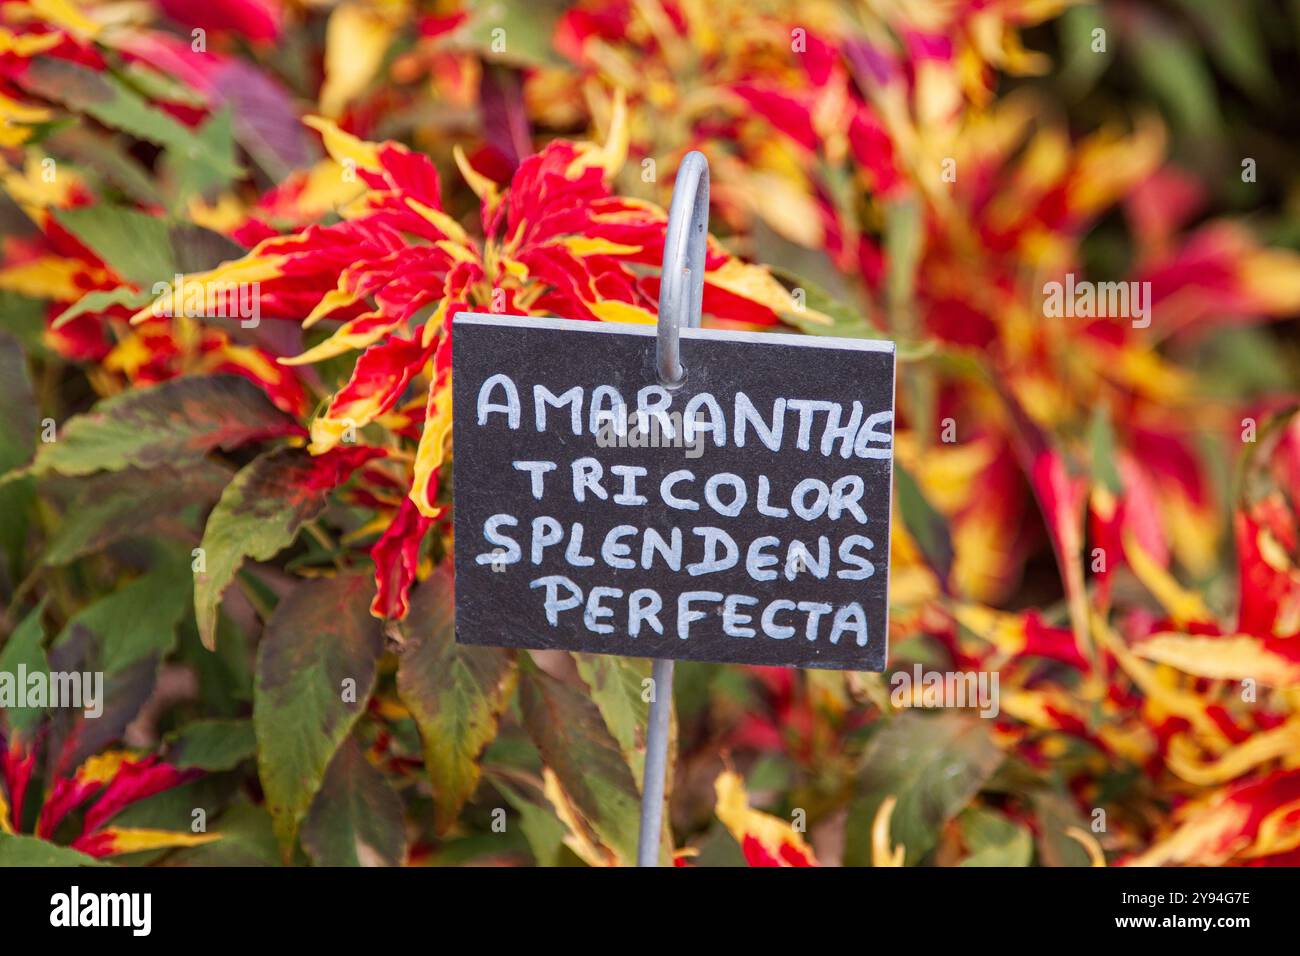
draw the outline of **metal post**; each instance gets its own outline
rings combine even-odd
[[[642,867],[658,866],[672,702],[674,659],[657,659],[653,662],[652,673],[654,696],[649,709],[646,756],[644,768],[640,831],[637,854],[637,866]]]
[[[700,326],[709,212],[709,176],[707,159],[695,150],[685,156],[676,177],[665,239],[658,318],[657,367],[660,380],[666,387],[677,388],[685,381],[686,371],[681,361],[679,329]],[[674,660],[656,659],[652,669],[654,693],[649,710],[637,861],[639,867],[658,866],[671,717]]]

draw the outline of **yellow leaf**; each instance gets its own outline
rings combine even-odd
[[[464,246],[471,246],[472,242],[469,236],[456,220],[444,212],[432,208],[408,196],[405,201],[410,208],[433,225],[447,237],[457,243]]]
[[[491,208],[499,201],[500,195],[496,184],[492,180],[480,173],[471,166],[460,145],[456,144],[453,148],[453,157],[464,179],[476,196]]]
[[[449,380],[437,390],[433,397],[434,411],[426,420],[417,450],[413,483],[409,496],[423,516],[432,518],[437,516],[441,510],[428,501],[428,488],[432,479],[444,462],[446,440],[452,426],[452,393]]]
[[[361,323],[378,317],[379,313],[372,312],[344,324],[328,338],[296,356],[278,358],[279,364],[289,366],[299,366],[318,362],[367,347],[389,333],[394,328],[393,324],[379,324],[358,332],[353,330]]]
[[[747,263],[731,257],[719,268],[706,273],[705,281],[712,285],[769,308],[778,313],[789,313],[798,311],[803,318],[825,325],[833,324],[831,317],[815,309],[807,307],[798,307],[789,292],[763,267]]]
[[[94,38],[102,29],[99,24],[83,15],[75,4],[67,0],[29,0],[30,9],[41,18],[83,38]]]
[[[0,270],[0,290],[7,290],[32,298],[45,298],[63,301],[75,301],[81,297],[83,290],[74,280],[81,268],[76,261],[50,256],[45,256]]]
[[[563,841],[581,860],[593,867],[617,866],[618,860],[612,852],[600,844],[591,830],[586,824],[577,808],[573,805],[554,772],[548,767],[543,767],[543,791],[555,810],[557,815],[568,831]]]
[[[784,865],[789,865],[784,850],[788,850],[802,857],[812,865],[817,865],[814,853],[801,834],[783,819],[751,808],[742,777],[733,771],[727,770],[718,776],[715,782],[715,814],[740,845],[744,846],[747,839],[757,841],[767,853]]]
[[[1092,618],[1092,629],[1099,641],[1111,654],[1148,699],[1148,706],[1157,706],[1172,714],[1185,718],[1201,733],[1212,739],[1225,739],[1222,729],[1209,715],[1206,702],[1200,696],[1182,691],[1161,681],[1154,670],[1138,657],[1111,628],[1100,615],[1094,614]]]
[[[1267,686],[1289,686],[1300,682],[1300,663],[1271,652],[1258,637],[1246,634],[1213,636],[1191,635],[1166,632],[1155,635],[1134,647],[1134,653],[1146,659],[1172,666],[1185,673],[1213,679],[1238,680],[1252,678]]]
[[[890,825],[893,812],[897,803],[897,797],[891,794],[882,803],[878,809],[872,825],[872,865],[876,867],[902,867],[905,859],[906,849],[903,845],[891,846]]]
[[[1228,835],[1245,833],[1252,814],[1251,807],[1243,802],[1229,801],[1221,791],[1210,800],[1188,808],[1186,821],[1173,833],[1130,861],[1129,866],[1160,866],[1184,863],[1213,866],[1222,863],[1234,854]],[[1243,835],[1238,842],[1247,844],[1250,840]]]
[[[15,34],[8,30],[0,28],[0,56],[11,52],[21,58],[26,59],[57,46],[63,41],[63,37],[57,32],[52,32],[40,34]]]
[[[365,90],[379,71],[394,34],[395,24],[387,17],[376,14],[371,7],[357,3],[346,3],[335,8],[329,17],[325,41],[325,77],[320,96],[320,110],[327,116],[332,118],[340,116],[348,103]]]
[[[1255,296],[1261,300],[1272,314],[1286,315],[1300,310],[1300,253],[1285,249],[1261,249],[1252,251],[1245,255],[1238,268],[1241,283]]]
[[[600,255],[625,255],[639,252],[642,247],[617,243],[603,238],[580,236],[571,236],[562,240],[561,244],[571,253],[577,256]]]
[[[1182,735],[1172,738],[1166,762],[1179,777],[1197,786],[1214,786],[1237,778],[1265,763],[1300,751],[1300,718],[1293,718],[1282,725],[1269,730],[1257,732],[1242,743],[1231,748],[1216,760],[1203,762],[1197,759],[1194,746]]]
[[[1198,594],[1182,588],[1168,572],[1143,549],[1132,532],[1125,532],[1123,541],[1125,554],[1134,573],[1173,618],[1181,624],[1213,621],[1213,616]]]
[[[340,129],[331,119],[315,116],[305,116],[302,123],[320,134],[326,150],[333,159],[342,166],[346,166],[349,160],[358,168],[377,173],[381,168],[378,158],[378,150],[376,145],[362,140]]]
[[[351,290],[335,288],[326,293],[303,321],[302,325],[304,329],[311,327],[337,309],[353,304],[358,300],[358,295]]]
[[[209,301],[216,292],[238,285],[264,281],[280,277],[285,256],[258,256],[255,251],[244,258],[224,263],[206,272],[189,274],[182,277],[181,296],[182,303],[193,294],[189,291],[203,286],[203,301]],[[141,309],[131,317],[130,324],[137,324],[157,316],[167,314],[173,294],[177,291],[175,283],[171,283],[154,301]]]
[[[1254,846],[1245,855],[1249,857],[1258,857],[1288,852],[1300,847],[1300,827],[1296,827],[1296,820],[1300,815],[1300,800],[1295,800],[1273,808],[1261,822],[1258,829]]]
[[[243,223],[247,215],[244,205],[232,194],[224,194],[212,205],[207,204],[201,197],[193,196],[187,205],[187,212],[190,220],[195,224],[227,235]]]
[[[1065,829],[1065,835],[1082,845],[1089,857],[1092,867],[1106,867],[1106,862],[1104,853],[1096,839],[1088,832],[1076,826],[1070,826]]]
[[[31,124],[43,122],[49,120],[53,114],[48,110],[40,107],[24,104],[4,96],[0,94],[0,118],[9,123],[20,123]],[[57,36],[53,34],[49,36]]]
[[[122,373],[132,380],[154,356],[154,352],[142,339],[139,334],[130,334],[120,340],[103,359],[103,364],[106,369]]]
[[[114,778],[129,755],[123,751],[106,751],[106,752],[90,757],[79,766],[75,774],[75,778],[78,784],[99,783],[106,783]]]
[[[202,845],[222,839],[220,833],[190,833],[141,828],[122,828],[112,827],[98,832],[112,837],[110,856],[160,849]]]
[[[821,248],[824,238],[821,215],[816,203],[807,189],[779,174],[760,172],[747,177],[745,192],[758,215],[783,237],[806,248]]]
[[[615,89],[607,137],[604,145],[580,144],[578,154],[566,171],[568,179],[576,179],[586,168],[599,167],[603,170],[605,179],[610,179],[621,169],[626,160],[629,142],[628,120],[625,90],[620,86]]]
[[[604,300],[599,302],[589,303],[589,307],[598,317],[601,321],[642,324],[657,324],[657,316],[638,306],[618,300]]]

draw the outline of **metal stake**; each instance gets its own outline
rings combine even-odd
[[[709,212],[709,176],[707,160],[702,153],[694,150],[685,156],[677,173],[666,232],[658,315],[657,367],[660,380],[669,389],[682,386],[687,373],[681,362],[679,329],[700,326]],[[649,710],[637,861],[639,867],[658,866],[671,716],[674,663],[673,659],[655,659],[652,669],[654,693]]]
[[[652,677],[654,684],[654,697],[650,705],[648,724],[646,757],[644,766],[640,829],[637,853],[637,867],[649,867],[658,866],[671,716],[674,659],[655,659],[652,668]]]

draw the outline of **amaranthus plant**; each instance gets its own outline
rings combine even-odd
[[[645,755],[646,660],[459,646],[453,638],[451,319],[459,311],[653,324],[671,183],[682,156],[701,149],[714,171],[703,319],[711,327],[892,339],[899,343],[889,669],[884,675],[680,664],[664,857],[684,866],[1300,864],[1300,424],[1294,318],[1300,310],[1300,232],[1286,202],[1294,150],[1269,114],[1285,35],[1262,6],[1246,3],[1221,35],[1198,4],[767,2],[369,2],[12,0],[0,6],[0,594],[0,861],[166,864],[627,864],[634,858]],[[920,670],[997,678],[992,711],[939,707],[909,677]],[[95,708],[65,709],[15,692],[18,675],[101,674]],[[1130,315],[1074,314],[1056,301],[1066,281],[1146,289]]]

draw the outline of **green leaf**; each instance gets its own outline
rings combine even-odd
[[[946,588],[952,566],[954,552],[947,520],[929,503],[917,482],[896,459],[894,465],[894,477],[900,515],[908,532],[916,542],[928,565],[938,577],[941,586]]]
[[[132,87],[150,99],[167,101],[201,109],[207,106],[206,98],[191,88],[168,74],[161,72],[141,61],[134,60],[125,64],[121,69],[121,77]]]
[[[962,812],[959,818],[963,837],[970,853],[959,865],[966,867],[1024,867],[1030,865],[1033,853],[1033,837],[1027,827],[996,812],[972,807]]]
[[[1079,842],[1065,832],[1072,827],[1087,831],[1087,824],[1068,795],[1061,791],[1045,788],[1034,793],[1032,799],[1033,808],[1039,824],[1036,839],[1041,864],[1047,866],[1061,866],[1084,867],[1089,866],[1091,861],[1086,850]]]
[[[704,868],[722,868],[727,867],[748,868],[749,864],[740,845],[726,827],[719,822],[715,822],[701,839],[693,845],[698,848],[699,854],[692,862],[693,867]]]
[[[152,292],[138,292],[124,286],[110,290],[98,290],[87,293],[57,316],[51,327],[57,329],[84,314],[97,314],[115,306],[124,306],[135,311],[153,300]]]
[[[35,673],[48,673],[48,664],[43,645],[45,634],[42,621],[45,603],[43,599],[41,604],[28,614],[18,625],[0,650],[0,674],[16,679],[21,667],[27,675]],[[44,707],[19,707],[6,704],[0,711],[0,716],[11,737],[19,737],[30,741],[47,711]]]
[[[230,478],[230,471],[218,464],[202,459],[179,468],[163,465],[150,469],[130,469],[91,476],[79,483],[82,487],[51,535],[43,561],[46,565],[61,565],[87,554],[99,552],[121,539],[150,534],[178,523],[187,509],[197,506],[205,508],[216,500]]]
[[[112,826],[127,829],[143,829],[163,831],[181,836],[203,833],[219,842],[225,835],[206,818],[218,808],[223,806],[239,788],[241,782],[228,777],[208,774],[179,784],[131,802],[112,817]],[[120,866],[149,866],[164,858],[173,848],[164,847],[114,855],[113,862]],[[195,810],[202,811],[201,825]]]
[[[1200,55],[1196,42],[1183,27],[1160,15],[1144,13],[1135,19],[1134,28],[1127,33],[1125,50],[1128,59],[1145,84],[1161,102],[1174,124],[1184,132],[1208,138],[1218,136],[1223,123],[1212,74]]]
[[[160,217],[138,210],[101,203],[94,205],[54,211],[54,216],[58,223],[92,251],[123,279],[146,289],[161,281],[171,282],[177,270],[168,237],[168,226]]]
[[[559,59],[551,44],[557,22],[563,10],[559,4],[534,0],[495,0],[491,3],[476,5],[470,20],[462,30],[463,37],[468,46],[488,59],[527,67],[554,64]]]
[[[42,298],[23,295],[9,289],[0,289],[0,337],[11,336],[17,339],[30,355],[48,358],[53,354],[45,343],[46,317],[47,302]],[[7,387],[15,383],[7,378],[3,380]]]
[[[899,714],[873,735],[862,760],[859,794],[850,806],[845,865],[867,865],[871,858],[871,831],[880,805],[891,795],[898,798],[891,819],[891,844],[905,846],[907,865],[916,865],[935,845],[945,824],[964,808],[996,770],[1004,757],[981,719],[956,712],[942,712],[932,715],[910,710]]]
[[[212,230],[190,223],[179,223],[170,227],[169,236],[179,272],[183,274],[209,271],[224,263],[240,259],[247,251],[232,240]]]
[[[125,670],[146,659],[160,660],[174,649],[176,641],[175,628],[188,609],[189,569],[187,565],[162,562],[155,568],[82,609],[71,618],[51,646],[52,652],[73,639],[73,632],[79,628],[94,633],[99,650],[95,661],[109,674]]]
[[[161,662],[176,646],[176,627],[189,608],[190,574],[187,561],[162,561],[149,572],[75,613],[48,648],[50,671],[103,673],[101,711],[97,717],[86,715],[83,710],[63,708],[51,711],[49,722],[54,773],[66,773],[88,757],[119,739],[154,692]]]
[[[211,826],[221,834],[221,839],[215,842],[177,849],[168,854],[163,866],[196,866],[217,867],[280,866],[282,862],[274,835],[270,816],[263,807],[240,802],[228,810]]]
[[[408,636],[400,657],[397,683],[399,695],[419,726],[426,769],[434,788],[436,830],[445,834],[478,784],[482,752],[496,737],[500,717],[508,705],[516,683],[516,667],[512,651],[457,644],[454,638],[454,604],[450,567],[444,563],[430,578],[415,588],[406,631]]]
[[[85,475],[101,470],[116,471],[132,466],[148,468],[163,464],[180,465],[217,448],[228,450],[252,441],[301,433],[297,423],[274,406],[257,385],[237,375],[177,378],[156,386],[128,391],[100,402],[94,409],[67,422],[55,442],[41,445],[29,470],[33,474]]]
[[[649,703],[643,699],[643,682],[651,678],[652,661],[641,658],[627,658],[615,655],[573,654],[579,674],[587,685],[608,729],[616,741],[633,774],[638,790],[642,789],[646,746],[645,731],[648,725]]]
[[[1089,427],[1088,437],[1090,449],[1091,472],[1093,482],[1102,486],[1115,495],[1121,494],[1123,489],[1122,483],[1116,464],[1116,439],[1109,419],[1104,409],[1098,405],[1094,410]]]
[[[196,768],[211,772],[227,771],[256,756],[256,737],[252,722],[244,719],[208,719],[192,721],[168,737],[167,761],[180,769]]]
[[[166,178],[171,182],[171,209],[175,212],[183,211],[192,197],[199,196],[213,198],[235,180],[232,170],[237,169],[236,150],[231,111],[226,107],[211,115],[196,132],[196,137],[203,145],[206,155],[219,157],[221,164],[195,163],[181,151],[167,151],[162,164]]]
[[[74,166],[97,196],[111,196],[114,190],[120,192],[123,198],[146,207],[163,207],[165,199],[152,173],[122,145],[124,140],[116,134],[81,124],[56,131],[44,144],[47,153]]]
[[[1257,5],[1249,3],[1223,3],[1216,0],[1179,0],[1179,4],[1191,14],[1216,64],[1241,90],[1257,100],[1271,101],[1277,92],[1276,80],[1269,66],[1269,57],[1259,19]]]
[[[368,613],[374,584],[366,574],[303,581],[282,599],[267,625],[257,655],[253,719],[257,738],[259,773],[281,850],[287,857],[331,761],[365,707],[372,690],[383,643],[379,622]]]
[[[1094,30],[1105,31],[1107,26],[1099,6],[1079,5],[1066,10],[1056,22],[1060,37],[1061,61],[1060,77],[1063,86],[1076,98],[1090,90],[1113,59],[1113,52],[1109,46],[1102,52],[1094,51]]]
[[[802,290],[805,307],[829,315],[834,322],[829,325],[809,319],[805,311],[781,312],[782,319],[807,334],[851,338],[884,339],[884,333],[872,326],[858,310],[831,295],[815,283],[784,268],[772,267],[771,272],[793,290]]]
[[[36,444],[39,416],[38,406],[23,349],[18,340],[7,331],[0,330],[0,421],[0,476],[5,474],[30,459]],[[29,521],[34,511],[34,483],[29,479],[21,478],[14,481],[0,483],[0,547],[10,580],[19,580],[28,561],[26,544]],[[11,301],[0,292],[0,314],[15,315],[18,309],[10,311]]]
[[[245,559],[267,560],[292,543],[303,524],[315,518],[325,506],[332,484],[318,480],[319,461],[302,449],[280,448],[263,454],[244,467],[227,486],[207,520],[201,544],[205,567],[195,575],[195,609],[200,636],[205,646],[215,647],[217,612],[221,597]]]
[[[887,206],[883,249],[886,263],[885,288],[893,333],[900,337],[909,338],[915,330],[914,298],[918,267],[925,243],[924,216],[920,201],[914,197],[906,197]]]
[[[0,419],[0,473],[4,473],[28,460],[36,446],[39,414],[34,390],[23,349],[16,338],[4,331],[0,331],[0,407],[4,412]]]
[[[180,150],[192,162],[212,166],[231,176],[238,176],[243,171],[223,157],[206,155],[201,141],[186,127],[167,113],[151,105],[138,93],[112,74],[100,72],[69,60],[50,57],[37,57],[23,74],[21,83],[27,90],[64,105],[75,112],[83,112],[109,127],[173,150]]]
[[[214,650],[206,649],[199,638],[196,621],[192,617],[185,621],[179,633],[178,662],[191,668],[197,678],[199,698],[202,702],[204,715],[216,718],[234,718],[247,713],[253,700],[253,679],[252,662],[255,657],[255,643],[246,631],[226,614],[219,614],[216,632],[216,646]],[[248,624],[260,634],[260,622],[248,620]],[[273,599],[266,607],[273,608]]]
[[[887,205],[885,211],[883,249],[886,266],[884,297],[891,336],[901,343],[907,343],[907,355],[899,348],[899,361],[925,357],[932,347],[920,341],[922,328],[916,305],[916,280],[926,240],[924,209],[918,196],[906,196]],[[921,434],[933,434],[937,387],[935,376],[928,364],[922,363],[898,383],[906,392],[910,404],[909,415],[911,426]]]
[[[100,866],[106,865],[93,857],[33,836],[0,833],[0,867],[55,867]]]
[[[533,854],[537,866],[550,867],[557,866],[566,831],[565,825],[560,821],[551,807],[530,800],[506,782],[499,773],[491,776],[493,786],[502,794],[520,816],[520,828]]]
[[[350,738],[339,749],[330,764],[320,791],[302,827],[303,848],[318,866],[400,866],[406,858],[406,838],[402,803],[381,772],[370,763],[355,739]]]
[[[611,853],[612,862],[626,865],[635,860],[639,825],[639,792],[630,769],[614,737],[610,734],[596,705],[578,689],[542,672],[529,658],[521,664],[520,699],[525,725],[548,768],[554,773],[569,802],[596,839]]]
[[[1233,402],[1261,398],[1272,393],[1288,392],[1297,377],[1294,358],[1278,347],[1277,337],[1265,327],[1231,327],[1208,332],[1199,343],[1195,366],[1198,372],[1198,386],[1208,395],[1220,400]]]

